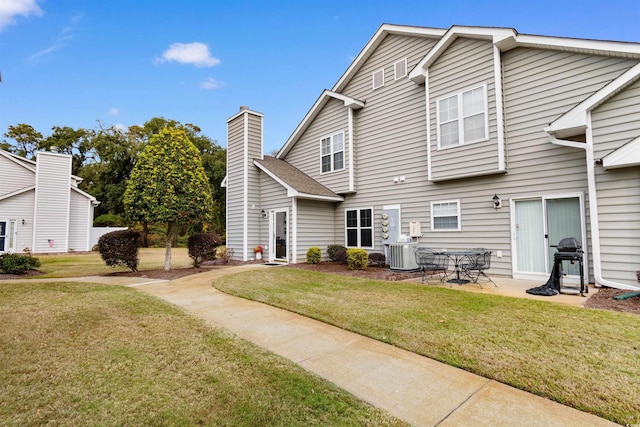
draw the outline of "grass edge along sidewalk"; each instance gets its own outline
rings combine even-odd
[[[293,363],[215,328],[167,303],[129,288],[74,282],[56,282],[25,281],[18,283],[0,283],[0,401],[0,419],[9,425],[40,425],[53,422],[57,425],[281,425],[405,425],[385,412],[368,405],[329,383],[308,373]]]
[[[463,292],[453,289],[433,287],[407,282],[390,282],[361,279],[295,269],[285,268],[246,272],[220,278],[213,284],[217,289],[235,295],[273,305],[407,350],[550,399],[621,424],[640,424],[640,319],[637,315],[574,307],[540,301]]]

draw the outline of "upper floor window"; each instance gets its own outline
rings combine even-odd
[[[380,69],[372,73],[372,88],[375,89],[384,86],[384,69]]]
[[[366,209],[355,209],[345,210],[346,238],[346,247],[373,248],[373,209],[368,208]]]
[[[440,99],[437,102],[438,142],[439,148],[443,148],[461,145],[467,143],[477,142],[488,139],[488,120],[487,107],[486,84],[457,94]]]
[[[401,60],[394,63],[394,74],[395,80],[397,80],[406,76],[407,76],[407,62],[406,58]]]
[[[452,201],[431,202],[431,229],[434,231],[450,231],[452,230],[457,231],[461,230],[460,211],[460,204],[458,200],[450,200]]]
[[[340,132],[321,139],[321,173],[344,169],[344,132]]]

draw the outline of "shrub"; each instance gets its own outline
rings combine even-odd
[[[133,230],[120,230],[104,234],[98,241],[98,250],[102,258],[108,266],[113,267],[119,265],[123,265],[133,271],[137,271],[138,261],[138,251],[141,241],[141,236],[140,232]]]
[[[306,259],[307,263],[316,264],[320,262],[322,256],[321,249],[318,247],[314,247],[309,248],[306,253]]]
[[[97,227],[120,227],[124,226],[124,222],[121,216],[114,214],[103,214],[94,219],[93,225]]]
[[[233,258],[234,250],[225,246],[222,246],[218,248],[217,254],[218,258],[222,259],[227,265],[231,260]]]
[[[345,247],[341,245],[337,245],[333,244],[335,245],[329,245],[327,249],[327,254],[330,259],[335,262],[338,261],[338,252],[342,250],[346,251]],[[346,261],[346,253],[345,255],[345,263]]]
[[[350,269],[355,270],[365,270],[368,266],[368,253],[363,249],[349,249],[346,251],[347,255],[347,262]]]
[[[188,253],[193,262],[193,267],[199,267],[202,262],[208,260],[216,260],[217,250],[221,243],[220,236],[215,233],[196,232],[190,235],[187,241]]]
[[[39,259],[30,255],[23,255],[12,253],[3,255],[0,259],[0,269],[8,274],[25,274],[28,270],[36,268],[40,266],[40,262]]]
[[[368,255],[368,259],[370,267],[371,266],[378,267],[382,267],[382,268],[386,266],[386,258],[384,254],[382,253],[377,252],[373,252]]]
[[[347,263],[347,250],[348,249],[344,248],[338,250],[335,255],[335,261],[340,263],[341,264],[346,265]]]

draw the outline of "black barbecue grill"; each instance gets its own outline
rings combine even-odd
[[[562,271],[562,261],[570,261],[572,264],[578,261],[580,276],[580,295],[584,296],[585,290],[583,272],[583,253],[582,248],[577,239],[570,237],[561,240],[556,247],[557,251],[554,255],[554,269],[558,267],[558,278],[561,282],[563,276]],[[588,287],[585,291],[588,292]],[[561,283],[559,283],[560,287]]]

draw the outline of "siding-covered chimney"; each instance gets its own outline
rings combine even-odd
[[[254,257],[253,247],[259,244],[260,210],[260,178],[259,173],[252,161],[263,158],[263,114],[253,111],[248,106],[241,106],[239,112],[227,120],[227,144],[226,211],[227,248],[233,249],[234,259],[246,261]]]

